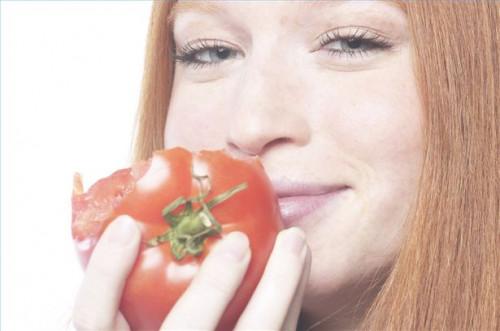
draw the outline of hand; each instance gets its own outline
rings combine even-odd
[[[103,234],[96,246],[87,267],[84,279],[78,294],[73,313],[73,325],[76,330],[100,331],[117,330],[131,330],[125,319],[118,311],[121,296],[127,276],[131,270],[138,253],[141,235],[139,230],[131,218],[121,216],[111,223]]]
[[[86,274],[75,305],[73,320],[76,330],[130,330],[128,324],[118,310],[123,286],[137,256],[140,239],[140,232],[129,217],[120,217],[108,227],[95,249],[88,266]],[[263,276],[248,305],[237,323],[236,330],[295,330],[302,303],[302,298],[309,274],[311,259],[309,250],[304,240],[304,233],[296,227],[282,231],[279,235]],[[242,280],[251,257],[247,236],[235,231],[220,241],[203,263],[198,273],[186,291],[169,313],[160,330],[214,330],[226,307]]]

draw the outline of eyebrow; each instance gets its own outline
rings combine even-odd
[[[215,3],[211,3],[210,1],[176,1],[167,19],[168,23],[172,23],[179,14],[192,11],[207,14],[211,14],[224,15],[226,12],[225,8]],[[314,7],[325,5],[339,4],[343,1],[321,0],[311,0],[304,3],[304,10],[309,8]],[[397,7],[405,12],[405,5],[403,0],[382,0],[389,5]]]
[[[217,4],[211,3],[208,1],[176,1],[168,17],[167,22],[172,23],[177,15],[184,13],[193,11],[197,12],[209,14],[219,14],[225,12],[225,9]]]

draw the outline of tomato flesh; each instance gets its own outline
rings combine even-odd
[[[109,177],[99,180],[85,193],[75,186],[73,197],[72,233],[78,255],[85,269],[97,241],[108,224],[119,215],[127,214],[135,219],[142,233],[142,242],[139,255],[125,285],[120,307],[132,330],[157,330],[172,307],[188,286],[213,244],[232,231],[241,231],[247,234],[252,252],[252,259],[243,281],[226,310],[218,326],[218,330],[231,330],[248,302],[263,272],[277,234],[282,228],[279,207],[270,182],[257,158],[241,160],[233,158],[223,151],[204,151],[193,153],[181,148],[154,152],[152,159],[136,164],[131,168],[118,170]],[[204,201],[208,201],[241,183],[246,183],[247,187],[211,209],[212,214],[221,226],[221,233],[205,239],[203,252],[198,256],[188,255],[178,261],[172,253],[169,241],[151,248],[147,243],[150,239],[163,234],[170,229],[170,225],[162,215],[162,210],[170,203],[179,197],[190,198],[201,194],[200,184],[192,175],[208,175],[210,190]]]

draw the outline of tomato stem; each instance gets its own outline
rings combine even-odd
[[[148,246],[153,247],[170,241],[171,250],[176,259],[180,260],[187,255],[197,256],[203,252],[204,242],[207,237],[220,235],[222,228],[220,224],[211,213],[211,209],[217,205],[227,200],[239,192],[249,187],[246,183],[241,183],[218,195],[208,202],[204,201],[212,189],[209,176],[198,176],[192,173],[192,177],[197,180],[200,187],[200,191],[198,195],[190,198],[180,197],[168,204],[162,211],[162,215],[166,222],[170,225],[170,229],[164,233],[151,239],[147,242]],[[193,203],[198,203],[201,205],[198,209],[193,210]],[[175,214],[173,212],[180,206],[184,207],[179,213]],[[204,181],[208,182],[207,186],[204,185]]]

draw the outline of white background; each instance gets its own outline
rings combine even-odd
[[[136,111],[138,104],[146,37],[151,5],[151,1],[52,1],[1,1],[1,329],[12,331],[65,330],[65,324],[70,316],[74,298],[83,274],[77,261],[70,234],[72,176],[75,171],[82,172],[86,186],[118,169],[129,165],[131,141]]]

